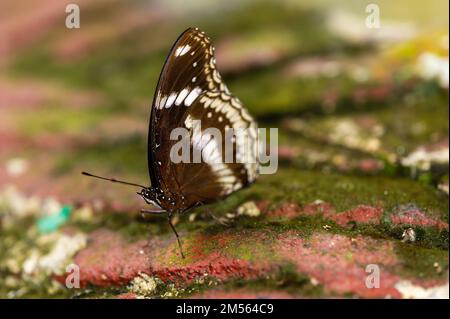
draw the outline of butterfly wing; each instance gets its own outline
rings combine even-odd
[[[174,44],[163,68],[156,91],[152,108],[149,132],[149,170],[152,186],[159,189],[164,193],[176,194],[179,199],[177,209],[181,211],[201,203],[208,203],[228,195],[232,192],[246,186],[256,178],[257,163],[224,163],[225,153],[225,140],[217,142],[211,141],[207,142],[196,140],[194,134],[193,120],[199,120],[203,130],[209,127],[216,127],[225,137],[225,131],[230,128],[247,128],[246,134],[252,137],[246,141],[256,141],[256,124],[237,98],[233,97],[228,90],[215,67],[214,49],[203,32],[192,28],[185,31]],[[190,146],[191,153],[200,147],[206,148],[204,157],[208,158],[207,150],[214,153],[217,148],[222,148],[222,157],[219,162],[183,163],[174,163],[170,158],[171,149],[177,141],[170,138],[170,133],[175,128],[185,128],[189,132],[192,142]],[[235,156],[241,146],[243,137],[235,133],[235,139],[232,150],[228,149],[228,155]],[[215,157],[210,154],[209,159]],[[250,142],[255,147],[256,143]]]
[[[170,188],[162,177],[161,171],[167,171],[165,156],[169,154],[170,148],[167,138],[170,131],[183,115],[191,103],[205,90],[213,90],[228,91],[215,68],[214,49],[211,45],[208,37],[202,32],[196,28],[190,28],[183,32],[174,44],[167,58],[159,79],[152,106],[149,130],[148,168],[152,186],[164,189]]]

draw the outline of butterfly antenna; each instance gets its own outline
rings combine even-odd
[[[82,174],[87,176],[96,178],[109,181],[111,182],[124,184],[127,185],[135,186],[143,188],[147,188],[148,187],[139,184],[118,180],[114,178],[109,178],[96,175],[86,172],[83,171]]]
[[[184,260],[185,256],[182,249],[182,246],[180,238],[172,222],[172,219],[171,214],[168,214],[168,222],[172,230],[176,237],[178,244],[180,252],[181,255]]]

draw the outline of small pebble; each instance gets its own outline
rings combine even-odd
[[[415,242],[416,240],[416,234],[413,228],[409,228],[405,230],[402,235],[402,242]]]
[[[138,295],[144,296],[148,296],[154,294],[158,286],[158,282],[155,278],[148,275],[144,273],[141,273],[131,281],[129,288],[130,291]]]
[[[196,218],[196,213],[191,213],[189,216],[188,220],[190,221],[188,222],[194,222]]]
[[[313,277],[312,278],[311,276],[310,281],[313,286],[317,286],[319,284],[318,280]]]
[[[6,171],[9,175],[14,177],[22,175],[28,170],[29,166],[28,161],[22,158],[12,158],[6,162]]]
[[[245,215],[251,217],[258,217],[261,213],[259,209],[253,201],[249,201],[251,202],[247,202],[238,207],[237,212],[238,215]]]

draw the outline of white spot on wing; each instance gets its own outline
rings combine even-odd
[[[170,108],[173,104],[177,96],[178,95],[174,92],[172,92],[168,98],[166,103],[165,106],[166,108]]]
[[[184,102],[184,103],[186,106],[190,106],[197,97],[201,94],[202,90],[201,91],[200,87],[195,87],[189,94],[186,98]]]
[[[233,185],[238,182],[233,172],[222,160],[221,145],[217,144],[217,142],[212,136],[206,135],[201,134],[201,136],[194,134],[193,139],[193,146],[195,150],[201,151],[203,161],[210,166],[211,170],[215,175],[218,181],[221,185],[222,189],[221,193],[224,195],[231,193],[234,189],[233,190]]]
[[[165,108],[164,107],[167,100],[167,96],[163,96],[161,99],[159,104],[158,105],[159,109]]]
[[[187,44],[188,45],[178,47],[175,52],[175,56],[181,56],[185,54],[190,50],[191,46]]]
[[[223,95],[223,93],[212,92],[208,92],[201,100],[205,109],[214,109],[214,112],[224,115],[217,118],[220,123],[225,118],[231,123],[231,127],[236,130],[236,139],[234,139],[234,143],[236,143],[236,153],[237,161],[243,164],[246,175],[249,182],[253,182],[258,175],[256,125],[247,110],[243,108],[238,99]],[[232,177],[227,176],[226,178],[222,178],[221,181],[225,186]],[[224,186],[223,192],[227,193],[234,190]],[[215,171],[214,167],[221,166],[216,164],[212,168],[216,174],[220,175],[223,173]],[[225,125],[225,130],[230,129],[230,125]],[[227,169],[223,172],[227,173]],[[239,129],[244,129],[243,131]]]
[[[177,106],[181,104],[188,94],[189,92],[189,90],[185,88],[186,89],[184,89],[179,93],[177,98],[175,102],[175,106],[176,104]]]

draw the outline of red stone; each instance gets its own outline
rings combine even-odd
[[[326,217],[331,216],[335,214],[335,208],[329,203],[328,203],[321,201],[315,201],[317,202],[310,203],[305,205],[302,210],[302,214],[305,215],[323,215]]]
[[[282,217],[289,218],[289,219],[297,217],[301,213],[301,209],[299,205],[295,203],[284,203],[278,208],[270,211],[266,214],[270,217]]]
[[[400,297],[399,293],[394,286],[399,279],[396,275],[391,274],[387,269],[398,263],[394,250],[394,246],[391,242],[359,236],[353,239],[341,235],[325,234],[315,234],[308,240],[299,237],[294,233],[286,233],[281,236],[277,250],[283,256],[292,262],[300,273],[306,273],[324,287],[327,292],[341,294],[350,292],[362,297]],[[368,274],[364,268],[369,264],[377,264],[381,270],[380,288],[367,288],[365,282]]]
[[[373,159],[363,159],[365,160],[361,160],[358,164],[358,168],[362,171],[368,173],[373,173],[377,172],[382,169],[383,165],[380,161]]]
[[[171,282],[181,285],[189,285],[197,278],[209,278],[223,282],[234,279],[243,279],[248,280],[266,277],[276,273],[281,265],[293,264],[298,272],[308,276],[325,290],[325,296],[337,296],[349,293],[365,298],[401,297],[394,285],[400,280],[408,279],[421,286],[435,284],[427,281],[413,278],[402,278],[391,272],[401,264],[396,255],[394,243],[388,240],[373,238],[359,235],[353,238],[323,231],[319,231],[308,237],[301,237],[293,230],[278,235],[256,230],[242,230],[237,232],[230,229],[218,234],[197,233],[183,239],[186,259],[180,258],[176,241],[173,236],[156,238],[149,241],[128,242],[120,234],[105,230],[99,230],[90,235],[88,247],[79,252],[75,258],[75,262],[80,268],[80,283],[83,288],[89,284],[106,287],[125,285],[141,273],[156,276],[165,282]],[[228,292],[216,288],[199,296],[203,298],[258,298],[262,297],[275,298],[299,297],[276,291],[249,291],[244,289]],[[365,283],[368,275],[366,268],[370,263],[380,267],[380,288],[367,288]],[[238,252],[243,245],[249,258],[241,259]],[[132,298],[137,296],[131,294],[121,294],[118,298]],[[65,283],[65,276],[55,276],[56,280]],[[259,245],[248,245],[248,243],[259,243]]]
[[[268,272],[271,266],[267,261],[262,261],[255,264],[249,261],[227,256],[221,252],[220,245],[225,246],[244,238],[237,235],[226,234],[213,236],[206,236],[198,235],[190,242],[186,242],[185,247],[188,259],[184,260],[180,258],[176,242],[171,235],[170,239],[155,239],[148,242],[144,240],[138,242],[130,243],[123,239],[119,234],[104,230],[93,232],[89,239],[90,244],[88,248],[79,252],[75,258],[75,262],[80,268],[80,286],[90,285],[101,286],[122,285],[127,283],[140,273],[157,276],[164,281],[183,283],[191,283],[195,278],[202,277],[206,274],[220,280],[225,280],[233,278],[255,278]],[[206,245],[211,242],[215,243],[215,250],[207,253],[204,252]],[[64,276],[56,279],[64,282]],[[252,238],[243,237],[248,241]],[[253,240],[259,240],[256,236]]]
[[[362,223],[379,224],[381,218],[383,214],[383,209],[364,205],[360,205],[356,207],[356,208],[333,215],[326,216],[334,220],[338,224],[345,227],[351,222]]]
[[[117,296],[118,299],[137,299],[137,297],[134,293],[128,292],[129,293],[124,293]]]
[[[428,216],[423,212],[415,208],[410,209],[402,210],[391,216],[391,220],[393,224],[402,224],[419,226],[426,227],[436,227],[440,229],[449,229],[448,224],[439,220],[432,218]]]
[[[279,158],[286,159],[292,159],[297,158],[299,154],[299,150],[297,148],[289,146],[284,145],[280,145],[278,148],[278,154]]]

